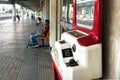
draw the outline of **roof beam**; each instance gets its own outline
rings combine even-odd
[[[13,4],[13,2],[11,1],[0,1],[0,4]]]

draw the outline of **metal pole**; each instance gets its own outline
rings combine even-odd
[[[22,4],[21,6],[21,11],[20,9],[21,13],[21,17],[23,21],[24,15],[24,10]]]
[[[16,21],[16,12],[15,3],[13,3],[12,6],[12,20],[15,21]]]

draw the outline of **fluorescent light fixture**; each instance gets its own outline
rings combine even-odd
[[[10,1],[8,0],[0,0],[1,1]]]

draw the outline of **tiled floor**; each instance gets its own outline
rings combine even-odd
[[[19,21],[21,22],[15,21],[17,22],[12,22],[12,20],[8,20],[0,21],[0,80],[53,80],[52,70],[51,57],[49,52],[48,47],[32,48],[26,48],[26,47],[30,33],[36,32],[36,30],[41,26],[35,26],[35,21],[32,21],[28,19],[27,20]]]

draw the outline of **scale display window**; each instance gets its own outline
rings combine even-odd
[[[92,29],[93,28],[94,14],[94,0],[77,0],[76,11],[77,11],[76,14],[76,23],[77,25],[85,28]]]

